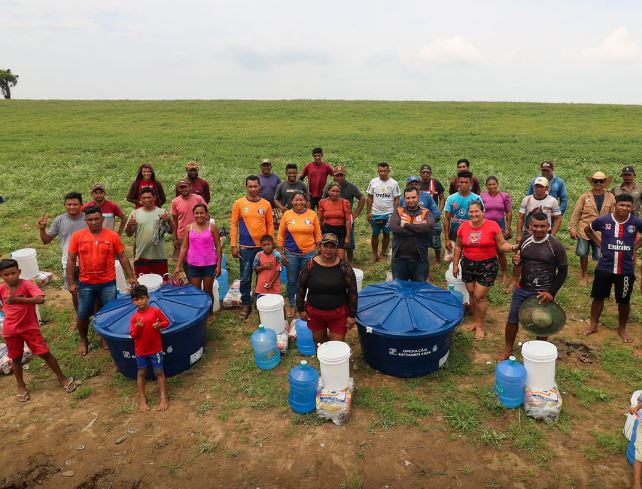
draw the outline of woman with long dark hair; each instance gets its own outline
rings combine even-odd
[[[154,171],[152,165],[148,163],[144,163],[138,168],[138,172],[135,180],[131,185],[127,195],[126,200],[131,203],[137,208],[142,207],[139,201],[140,191],[144,188],[152,188],[156,199],[156,206],[160,207],[166,203],[166,196],[162,184],[156,180]]]

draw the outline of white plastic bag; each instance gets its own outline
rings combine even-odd
[[[527,385],[525,388],[524,408],[527,415],[536,419],[554,423],[558,420],[562,405],[562,398],[557,385],[552,389],[544,391],[533,391]]]
[[[632,436],[634,425],[637,418],[636,415],[631,414],[627,412],[623,433],[627,440],[630,441]],[[638,403],[638,399],[641,393],[642,395],[642,390],[637,390],[632,394],[630,404],[631,408],[636,407]]]
[[[317,389],[316,407],[317,415],[321,418],[328,419],[337,425],[343,425],[349,420],[351,409],[352,394],[354,389],[354,382],[351,376],[348,388],[335,392],[325,391],[323,388],[322,379],[320,376]]]

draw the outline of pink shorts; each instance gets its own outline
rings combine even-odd
[[[31,352],[35,355],[42,355],[48,353],[49,349],[41,332],[39,329],[29,329],[14,335],[8,336],[4,338],[7,346],[8,353],[8,357],[13,360],[22,359],[24,344],[26,343]]]
[[[341,335],[345,335],[348,330],[346,322],[348,315],[348,308],[346,304],[338,308],[330,310],[318,309],[306,303],[306,311],[308,315],[308,328],[314,331],[321,331],[328,330],[333,333]]]

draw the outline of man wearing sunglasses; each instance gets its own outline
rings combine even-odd
[[[558,200],[561,213],[563,216],[567,208],[568,200],[566,187],[564,182],[560,177],[553,175],[554,167],[552,161],[545,160],[540,164],[541,176],[546,178],[549,182],[548,189],[548,195]],[[526,196],[535,194],[535,180],[542,177],[532,178]]]
[[[618,195],[625,194],[631,195],[633,199],[633,206],[634,208],[633,215],[640,216],[640,209],[642,201],[642,183],[635,183],[635,170],[633,166],[625,166],[622,170],[620,175],[623,181],[621,185],[615,185],[609,190],[617,197]]]
[[[438,179],[433,178],[431,166],[426,164],[420,166],[420,176],[419,187],[422,192],[429,192],[431,196],[439,208],[439,214],[442,216],[446,200],[445,189]],[[435,252],[435,260],[438,265],[441,261],[441,223],[439,219],[436,219],[432,234],[431,246]]]
[[[584,231],[596,218],[612,213],[615,202],[615,198],[613,194],[604,190],[612,181],[612,177],[607,177],[603,172],[599,171],[587,178],[592,188],[580,196],[574,208],[568,228],[571,239],[577,240],[575,255],[580,258],[581,278],[583,285],[588,285],[589,281],[588,272],[588,263],[589,249],[594,261],[598,261],[600,257],[599,248],[597,244],[591,241]]]

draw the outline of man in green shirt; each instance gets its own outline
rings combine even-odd
[[[633,166],[626,166],[621,170],[621,176],[623,181],[621,185],[614,185],[609,191],[616,196],[623,194],[630,194],[633,198],[633,215],[640,217],[640,208],[642,201],[642,184],[635,182],[635,171]]]

